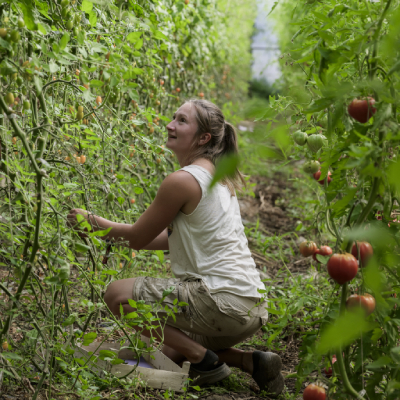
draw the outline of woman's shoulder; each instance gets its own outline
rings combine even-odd
[[[197,181],[192,174],[189,173],[184,170],[179,170],[170,174],[166,177],[162,183],[161,187],[166,188],[170,188],[176,190],[190,191],[199,187]]]

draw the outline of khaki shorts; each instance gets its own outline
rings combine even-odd
[[[136,277],[133,289],[133,301],[144,300],[146,304],[154,304],[162,299],[163,292],[173,286],[173,290],[162,302],[163,309],[167,304],[172,310],[174,300],[187,303],[187,306],[177,307],[179,312],[175,314],[176,320],[171,317],[167,317],[167,324],[181,330],[204,347],[213,351],[223,350],[241,342],[255,333],[266,323],[268,316],[265,303],[255,306],[260,299],[247,298],[226,292],[211,294],[203,281],[199,280],[184,282],[177,278],[166,279],[147,277]],[[166,317],[167,314],[160,309],[156,314],[161,318]]]

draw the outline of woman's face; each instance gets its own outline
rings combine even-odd
[[[168,137],[166,147],[173,151],[177,155],[178,159],[185,157],[190,151],[198,126],[196,119],[196,108],[190,103],[184,103],[176,112],[173,117],[173,120],[167,125]]]

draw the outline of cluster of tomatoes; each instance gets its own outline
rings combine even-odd
[[[351,253],[337,253],[332,255],[332,249],[328,246],[322,246],[318,249],[316,243],[308,240],[300,244],[300,252],[304,257],[313,256],[315,261],[320,262],[317,258],[317,254],[324,256],[330,256],[327,266],[328,273],[333,280],[341,285],[352,280],[357,275],[359,262],[361,266],[366,266],[373,253],[373,249],[370,243],[366,242],[358,242],[353,244]],[[375,308],[375,299],[370,294],[359,295],[353,294],[347,300],[347,308],[361,307],[365,311],[367,316],[371,314]]]
[[[364,123],[368,122],[372,115],[376,113],[376,108],[374,107],[375,101],[371,96],[366,99],[354,99],[348,106],[348,112],[351,117],[360,123]],[[308,135],[307,133],[301,130],[298,130],[293,133],[293,139],[295,143],[301,146],[307,145],[308,149],[313,153],[317,153],[327,142],[326,137],[321,133]],[[307,160],[303,166],[303,170],[307,173],[313,174],[314,179],[318,181],[321,185],[324,185],[326,179],[321,180],[320,162],[316,160]],[[328,185],[331,181],[331,172],[329,171],[327,175]]]
[[[328,246],[322,246],[318,248],[315,242],[309,241],[305,241],[300,244],[300,253],[305,257],[312,256],[315,261],[320,263],[316,255],[326,256],[330,256],[327,265],[328,273],[333,280],[341,285],[352,280],[357,275],[359,262],[361,266],[366,266],[373,253],[373,249],[370,243],[366,242],[358,242],[353,244],[351,253],[333,253],[332,249]],[[364,311],[367,317],[375,310],[376,303],[375,298],[371,295],[366,293],[362,295],[353,294],[348,297],[346,301],[346,306],[348,310],[360,308]],[[303,400],[325,400],[326,396],[325,389],[317,384],[309,384],[303,392]],[[325,369],[325,376],[332,377],[332,367]],[[334,354],[332,360],[332,366],[337,360]]]

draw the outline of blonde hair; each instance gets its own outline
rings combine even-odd
[[[196,118],[198,125],[198,129],[195,135],[191,149],[187,157],[186,161],[189,165],[199,158],[204,158],[209,160],[215,165],[223,155],[238,154],[238,143],[236,131],[232,124],[226,122],[223,114],[219,107],[209,101],[205,100],[192,99],[185,102],[184,104],[188,103],[194,106],[196,111]],[[228,188],[233,197],[235,194],[235,190],[241,190],[245,184],[244,175],[236,168],[232,177],[226,177],[222,181]],[[206,144],[199,146],[197,144],[200,136],[205,133],[210,133],[211,138]]]

